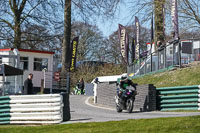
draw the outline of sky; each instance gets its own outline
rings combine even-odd
[[[109,37],[109,35],[110,35],[117,30],[118,30],[118,24],[121,24],[125,26],[127,25],[128,22],[129,24],[130,18],[130,17],[127,18],[128,13],[129,15],[129,9],[128,11],[127,5],[123,4],[120,4],[119,7],[119,11],[116,12],[116,16],[114,20],[112,20],[106,21],[106,19],[103,23],[101,20],[97,21],[97,25],[102,32],[105,37]],[[133,19],[133,21],[132,24],[134,21]]]

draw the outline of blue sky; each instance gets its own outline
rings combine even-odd
[[[100,19],[100,21],[97,21],[97,25],[102,32],[105,37],[109,37],[110,33],[111,34],[118,29],[118,24],[127,25],[127,23],[130,21],[130,17],[126,17],[129,15],[127,14],[130,14],[128,9],[126,5],[124,4],[120,4],[119,7],[119,11],[116,12],[116,16],[115,16],[114,20],[108,20],[107,22],[105,19],[103,23]],[[132,20],[132,24],[134,21],[135,20]]]

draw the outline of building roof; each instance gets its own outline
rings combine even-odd
[[[2,75],[8,76],[23,75],[23,70],[10,66],[5,64],[1,64],[0,67],[0,76],[4,76]]]
[[[47,51],[36,50],[26,49],[17,49],[21,52],[30,52],[37,53],[50,54],[55,54],[55,52]],[[4,49],[0,49],[0,53],[2,51],[12,51],[15,49],[13,48],[6,48]]]

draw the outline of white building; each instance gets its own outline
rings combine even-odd
[[[8,65],[17,67],[24,70],[23,81],[24,82],[27,78],[29,73],[32,73],[33,75],[33,87],[36,88],[40,88],[41,86],[42,80],[44,80],[44,88],[52,88],[53,67],[53,58],[54,52],[45,51],[35,50],[20,49],[16,50],[12,48],[7,48],[9,49],[0,49],[0,64],[6,64]],[[11,81],[9,82],[16,81],[16,76],[15,75],[15,80],[10,78],[11,77],[6,77],[7,79],[6,78],[7,82],[9,80]],[[23,86],[18,86],[20,89],[16,89],[19,91],[22,87]],[[21,80],[23,78],[18,78],[17,80]],[[16,86],[15,84],[15,90],[16,88]],[[46,72],[43,71],[46,70]]]

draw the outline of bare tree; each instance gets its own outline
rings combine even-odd
[[[87,1],[79,0],[72,0],[74,1],[69,0],[65,0],[65,6],[64,25],[64,41],[62,51],[63,51],[62,60],[62,72],[65,73],[69,67],[70,51],[70,47],[71,29],[71,7],[74,6],[74,7],[72,8],[76,10],[73,10],[72,14],[78,14],[73,16],[79,17],[86,21],[90,21],[92,17],[94,21],[94,18],[97,16],[104,16],[109,17],[107,16],[112,16],[116,9],[117,5],[119,2],[119,0],[109,0],[111,1],[104,0],[98,1],[100,0],[85,0]],[[73,6],[72,4],[73,2]]]
[[[63,37],[63,34],[53,34],[49,31],[47,27],[33,24],[28,24],[30,25],[25,25],[25,26],[22,33],[21,38],[21,48],[30,49],[37,49],[49,51],[54,51],[59,47],[60,49],[60,42],[59,38]]]
[[[184,24],[185,26],[186,24],[188,28],[195,28],[193,27],[197,28],[196,27],[200,28],[200,9],[199,11],[200,5],[200,1],[198,0],[180,0],[179,3],[179,13],[180,11],[179,15],[181,19],[180,22]]]
[[[78,23],[77,21],[72,23],[72,37],[80,36],[79,37],[79,41],[77,57],[77,61],[80,60],[95,60],[99,60],[99,58],[97,59],[96,57],[96,55],[99,51],[99,46],[100,48],[103,43],[105,46],[104,40],[104,36],[103,38],[102,31],[101,33],[97,26],[89,24],[82,22],[79,21]]]
[[[70,49],[71,50],[70,46],[71,32],[71,0],[65,0],[64,16],[64,36],[62,48],[62,74],[65,78],[66,73],[69,71],[70,63],[70,51],[71,53]]]
[[[16,0],[11,0],[7,1],[5,0],[0,3],[2,4],[5,4],[4,7],[9,4],[9,5],[11,12],[7,12],[10,10],[5,8],[1,9],[1,12],[5,12],[10,15],[13,19],[14,23],[13,24],[7,20],[1,17],[0,20],[1,23],[4,23],[14,31],[14,47],[19,48],[20,48],[21,42],[21,23],[23,23],[24,19],[22,16],[22,13],[26,4],[27,0],[18,1]],[[1,5],[2,8],[3,5]]]
[[[36,24],[45,25],[45,27],[50,26],[53,22],[54,24],[59,20],[57,20],[53,17],[55,16],[57,12],[55,9],[58,4],[52,0],[47,1],[45,0],[1,0],[0,3],[0,26],[2,29],[3,34],[1,34],[0,39],[3,40],[8,40],[10,44],[14,44],[14,47],[19,48],[21,48],[21,42],[23,41],[21,37],[25,25]],[[12,36],[7,36],[7,34],[9,34]],[[58,14],[56,18],[59,18]]]

